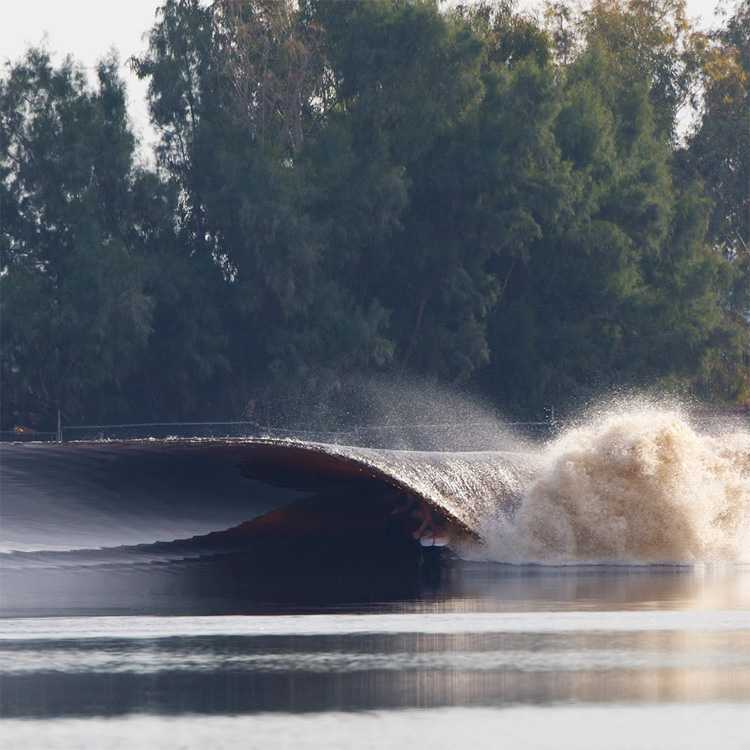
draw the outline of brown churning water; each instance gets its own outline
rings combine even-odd
[[[733,431],[719,436],[700,435],[681,412],[647,407],[608,413],[568,432],[542,450],[540,471],[524,491],[522,501],[511,519],[501,516],[489,519],[481,533],[487,545],[480,552],[481,558],[516,563],[570,564],[581,563],[672,563],[685,564],[750,562],[750,433]]]

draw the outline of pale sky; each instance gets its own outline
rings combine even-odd
[[[154,23],[156,9],[162,5],[161,0],[23,0],[0,0],[0,70],[5,70],[7,61],[13,62],[22,57],[28,47],[40,44],[46,36],[48,50],[56,54],[57,63],[70,53],[76,61],[91,68],[114,47],[117,51],[123,67],[130,56],[146,51],[148,45],[143,36]],[[144,86],[124,67],[122,72],[128,84],[130,116],[140,136],[150,137]]]
[[[39,44],[46,36],[48,49],[57,54],[58,61],[69,54],[84,65],[91,67],[112,48],[116,48],[123,66],[131,55],[142,53],[148,47],[143,37],[153,24],[156,10],[163,3],[159,0],[0,0],[0,75],[8,61],[17,61],[29,46]],[[135,126],[141,135],[147,135],[148,121],[144,87],[125,68],[123,72],[128,83],[131,116]],[[691,18],[700,19],[704,25],[712,25],[713,14],[717,6],[717,0],[688,0],[688,11]],[[534,7],[537,3],[533,0],[520,0],[519,7]]]

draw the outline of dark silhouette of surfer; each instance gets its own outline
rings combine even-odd
[[[420,522],[418,526],[411,534],[414,539],[419,541],[422,546],[446,546],[449,542],[449,538],[443,527],[430,506],[424,499],[407,491],[403,490],[395,508],[391,514],[406,513]]]

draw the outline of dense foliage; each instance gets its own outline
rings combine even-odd
[[[750,111],[750,3],[742,0],[714,33],[699,33],[686,21],[684,0],[596,0],[584,10],[566,2],[551,2],[539,18],[517,12],[510,1],[442,7],[430,0],[214,0],[165,0],[149,38],[148,52],[130,64],[148,84],[151,119],[160,136],[153,168],[142,164],[127,116],[124,87],[114,58],[100,63],[94,86],[71,59],[56,67],[44,49],[32,49],[0,83],[0,197],[2,212],[2,425],[50,426],[59,410],[68,422],[241,418],[297,425],[333,415],[345,419],[363,380],[374,375],[395,382],[414,376],[475,389],[508,411],[530,415],[617,387],[676,391],[716,403],[742,405],[750,401]],[[693,111],[695,126],[679,125]]]

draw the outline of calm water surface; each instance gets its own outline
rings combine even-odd
[[[230,603],[212,615],[157,616],[133,610],[120,616],[11,617],[0,620],[2,748],[303,748],[406,747],[421,744],[441,748],[750,748],[750,565],[718,568],[658,567],[524,567],[456,564],[429,580],[411,597],[296,605],[260,602],[252,614],[232,614]]]

